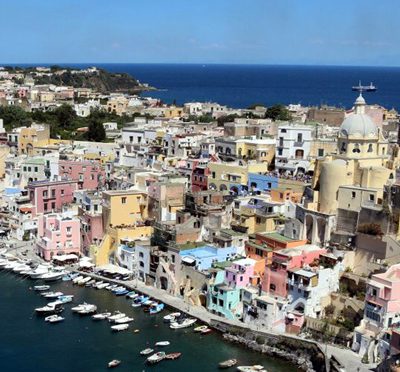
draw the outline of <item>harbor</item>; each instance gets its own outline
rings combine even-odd
[[[242,365],[261,365],[268,371],[296,370],[296,368],[282,361],[268,358],[262,355],[225,342],[217,332],[205,335],[194,331],[194,327],[172,330],[162,319],[170,313],[169,309],[153,315],[144,312],[142,307],[136,308],[131,307],[132,300],[124,296],[118,296],[105,289],[100,290],[78,285],[74,285],[72,281],[59,281],[46,283],[52,292],[61,292],[65,295],[73,296],[73,302],[63,304],[64,310],[60,315],[66,319],[56,324],[44,321],[44,317],[36,315],[34,309],[41,307],[54,300],[40,295],[40,291],[33,290],[34,286],[42,284],[39,280],[25,279],[3,269],[0,273],[1,286],[0,303],[0,314],[3,325],[3,339],[7,339],[7,344],[3,346],[0,353],[6,364],[6,370],[21,371],[33,370],[28,367],[34,365],[40,366],[40,371],[53,371],[56,365],[58,371],[71,371],[70,363],[71,355],[78,355],[73,360],[75,370],[96,371],[107,369],[109,361],[116,360],[121,361],[118,370],[141,371],[153,370],[168,371],[176,370],[209,371],[217,370],[220,362],[234,358]],[[106,311],[112,313],[119,311],[134,319],[127,331],[113,333],[107,320],[95,321],[89,316],[83,316],[71,311],[71,308],[85,302],[95,305],[98,313]],[[156,352],[174,353],[178,352],[182,354],[177,360],[163,360],[160,364],[150,365],[146,362],[146,357],[139,353],[146,348],[151,348]],[[155,346],[156,342],[169,341],[168,346]],[[18,358],[21,354],[25,355],[24,359]],[[197,322],[195,326],[200,326],[202,322]],[[67,356],[63,350],[69,350]]]

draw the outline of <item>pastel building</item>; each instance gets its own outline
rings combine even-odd
[[[209,245],[205,245],[200,247],[187,250],[180,251],[181,261],[187,265],[194,266],[197,270],[202,271],[210,269],[212,265],[219,262],[223,262],[235,257],[237,252],[237,248],[233,246],[225,248],[221,248]]]
[[[228,319],[238,319],[241,315],[242,311],[242,307],[240,299],[240,288],[231,287],[225,283],[225,276],[223,270],[220,270],[214,273],[214,277],[210,282],[207,294],[207,310],[217,315],[222,316]]]
[[[301,268],[305,265],[309,265],[319,258],[320,254],[326,253],[326,249],[313,245],[305,245],[294,248],[290,248],[284,249],[274,252],[271,265],[266,265],[264,279],[262,285],[263,292],[269,293],[274,296],[286,297],[288,293],[287,283],[288,273],[289,269]]]
[[[278,187],[278,180],[277,176],[254,173],[249,173],[248,178],[248,185],[249,191],[257,192],[260,191],[269,191]]]
[[[32,204],[33,205],[32,214],[35,215],[53,212],[57,212],[61,211],[63,206],[66,204],[72,203],[74,199],[74,192],[78,186],[76,181],[36,181],[38,182],[33,182],[28,185],[29,197]]]
[[[364,313],[364,317],[361,321],[359,326],[355,328],[354,333],[352,349],[362,356],[367,353],[369,360],[373,360],[373,356],[376,352],[375,347],[380,347],[379,353],[383,356],[389,349],[389,344],[381,340],[379,345],[374,341],[379,339],[384,332],[383,331],[396,326],[400,323],[400,263],[392,266],[384,273],[372,275],[367,284]]]
[[[89,189],[93,190],[97,189],[100,185],[104,183],[104,170],[99,162],[91,161],[75,161],[59,160],[59,176],[61,180],[68,180],[77,181],[79,189]]]
[[[65,214],[50,214],[39,216],[37,230],[38,228],[38,237],[37,244],[38,254],[47,261],[50,261],[56,255],[72,254],[80,255],[80,246],[81,242],[80,235],[80,222],[78,218]]]
[[[257,274],[256,267],[257,261],[250,258],[246,258],[233,262],[232,266],[225,268],[225,281],[228,286],[236,288],[245,287],[250,284],[256,284],[255,280],[258,275]]]

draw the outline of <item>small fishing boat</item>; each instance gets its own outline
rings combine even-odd
[[[209,328],[207,327],[209,326],[203,325],[201,326],[199,326],[194,328],[194,332],[201,332]]]
[[[179,358],[182,354],[181,352],[173,352],[175,353],[170,353],[165,356],[165,359],[170,360],[175,360]]]
[[[170,342],[168,341],[158,341],[160,342],[156,342],[155,345],[156,346],[160,347],[169,346],[170,344]]]
[[[136,329],[132,332],[137,333],[141,332],[140,331],[139,329]]]
[[[122,288],[116,291],[114,291],[114,294],[117,296],[122,296],[127,294],[128,293],[130,292],[125,288]]]
[[[143,303],[149,300],[149,297],[142,295],[137,297],[133,300],[132,307],[140,307],[142,304]]]
[[[62,303],[67,303],[72,302],[74,296],[72,295],[62,295],[58,297],[58,301],[60,301]]]
[[[154,352],[155,351],[151,348],[147,348],[145,349],[141,351],[140,350],[140,355],[148,355]]]
[[[126,316],[127,317],[120,318],[115,320],[114,323],[116,324],[120,324],[129,323],[133,321],[134,319],[130,317]]]
[[[67,281],[71,281],[72,280],[70,275],[68,273],[66,276],[65,274],[62,278],[61,277],[62,281],[66,282]]]
[[[130,297],[136,295],[136,292],[135,291],[131,291],[127,293],[126,296],[128,298],[132,298],[134,297]]]
[[[103,289],[105,288],[110,284],[106,283],[103,283],[99,284],[95,287],[98,289]]]
[[[111,327],[112,330],[117,332],[119,331],[123,331],[128,329],[129,328],[129,324],[120,324],[112,326]]]
[[[212,329],[208,328],[206,329],[202,331],[201,330],[201,334],[206,335],[212,333]]]
[[[181,322],[173,322],[170,324],[170,328],[173,329],[178,329],[190,327],[196,323],[197,319],[193,318],[189,318],[185,319]]]
[[[261,365],[255,365],[251,366],[238,366],[237,369],[238,371],[245,372],[267,372],[265,368]]]
[[[108,368],[113,368],[118,366],[122,363],[121,362],[120,360],[113,359],[115,360],[110,361],[108,364]]]
[[[84,285],[90,281],[92,279],[89,277],[85,277],[83,278],[76,283],[79,285]]]
[[[112,315],[108,317],[108,320],[111,322],[113,322],[118,319],[124,318],[126,315],[127,314],[123,313],[116,311],[118,312],[116,312]]]
[[[76,277],[71,281],[75,284],[76,284],[81,280],[85,278],[81,275],[80,275]]]
[[[93,285],[96,281],[93,279],[89,281],[85,284],[85,287],[92,287]]]
[[[107,283],[107,286],[103,287],[106,289],[110,291],[112,291],[120,286],[116,284],[113,284]]]
[[[33,289],[36,291],[46,291],[51,288],[50,287],[49,285],[36,285],[38,286],[34,286]]]
[[[156,303],[152,305],[151,305],[149,309],[149,312],[151,315],[159,313],[164,310],[165,305],[162,303]]]
[[[107,319],[110,315],[111,317],[111,313],[109,312],[104,312],[106,313],[101,313],[93,315],[92,314],[92,319],[95,320],[102,320]]]
[[[45,321],[51,323],[57,323],[65,320],[65,318],[58,315],[52,315],[45,317]]]
[[[65,294],[62,293],[64,292],[56,292],[50,291],[52,292],[45,292],[41,294],[43,297],[48,298],[57,298]]]
[[[147,358],[147,362],[151,364],[154,364],[159,362],[165,359],[166,353],[164,352],[158,352],[154,354]]]
[[[181,316],[181,313],[179,312],[176,312],[169,314],[163,317],[164,322],[172,322],[176,320],[177,318]]]
[[[237,364],[237,360],[235,359],[229,359],[219,363],[219,365],[218,365],[220,369],[226,369],[235,366]]]

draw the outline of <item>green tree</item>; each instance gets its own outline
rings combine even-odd
[[[4,121],[5,129],[9,129],[26,125],[30,125],[31,121],[27,112],[26,112],[21,108],[17,106],[0,106],[0,116]]]
[[[265,117],[273,120],[288,121],[293,120],[289,111],[284,105],[281,104],[277,104],[272,106],[267,109]]]
[[[63,104],[54,111],[54,113],[57,119],[57,124],[62,128],[67,129],[71,129],[73,122],[76,117],[76,114],[72,106],[65,104]]]
[[[87,139],[90,141],[99,142],[101,142],[105,140],[106,136],[105,130],[101,121],[95,118],[91,118],[89,123],[87,135]]]
[[[247,109],[252,110],[253,110],[257,107],[265,107],[265,104],[261,103],[254,103],[247,107]]]

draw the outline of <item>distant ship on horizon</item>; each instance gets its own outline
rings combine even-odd
[[[359,81],[359,85],[358,86],[354,86],[352,87],[352,91],[357,91],[361,93],[364,92],[374,92],[378,89],[377,88],[371,81],[370,85],[364,86],[361,83],[361,81]]]

